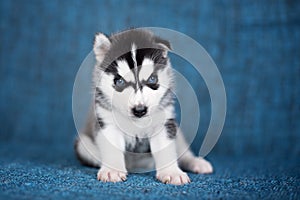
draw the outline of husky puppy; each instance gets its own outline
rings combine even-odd
[[[91,114],[86,127],[76,139],[75,148],[77,156],[82,163],[91,166],[100,167],[96,179],[106,182],[117,182],[126,180],[127,172],[156,169],[156,177],[160,182],[178,185],[189,183],[190,179],[184,170],[196,173],[210,173],[214,170],[209,162],[200,157],[195,157],[190,150],[184,137],[175,120],[173,91],[174,84],[171,64],[167,53],[171,48],[169,42],[156,36],[151,32],[139,29],[133,29],[115,34],[108,37],[101,33],[96,34],[93,49],[96,60],[93,77],[94,89],[94,101]]]

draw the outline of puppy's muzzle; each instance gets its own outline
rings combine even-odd
[[[133,115],[139,118],[140,118],[146,114],[148,109],[147,107],[141,104],[138,105],[132,108],[132,111]]]

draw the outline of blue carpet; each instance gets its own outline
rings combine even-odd
[[[1,144],[0,165],[1,163],[0,176],[0,199],[35,199],[39,198],[54,199],[159,199],[230,199],[300,199],[300,160],[292,157],[262,156],[264,155],[239,157],[238,156],[228,157],[217,155],[213,155],[208,158],[214,163],[215,171],[212,175],[199,175],[188,173],[193,183],[182,186],[175,186],[162,184],[156,180],[154,172],[142,174],[129,174],[127,181],[120,183],[103,183],[96,180],[97,169],[81,166],[74,156],[70,146],[55,146],[55,148],[45,145],[32,144],[27,146],[17,143],[12,144]]]

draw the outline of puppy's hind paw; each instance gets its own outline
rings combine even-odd
[[[209,162],[203,158],[201,157],[197,157],[192,161],[190,170],[195,173],[202,174],[208,174],[213,172],[213,168],[210,162]]]

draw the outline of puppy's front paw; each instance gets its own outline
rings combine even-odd
[[[97,175],[97,179],[100,181],[107,182],[118,182],[125,181],[127,173],[103,167],[98,171]]]
[[[191,163],[191,171],[195,173],[206,174],[211,173],[213,172],[213,168],[211,164],[211,163],[200,157],[198,157],[194,159],[193,160]]]
[[[188,175],[179,169],[175,170],[168,170],[158,171],[156,175],[156,178],[162,182],[164,183],[176,185],[181,185],[185,184],[190,183],[190,179],[189,179]]]

